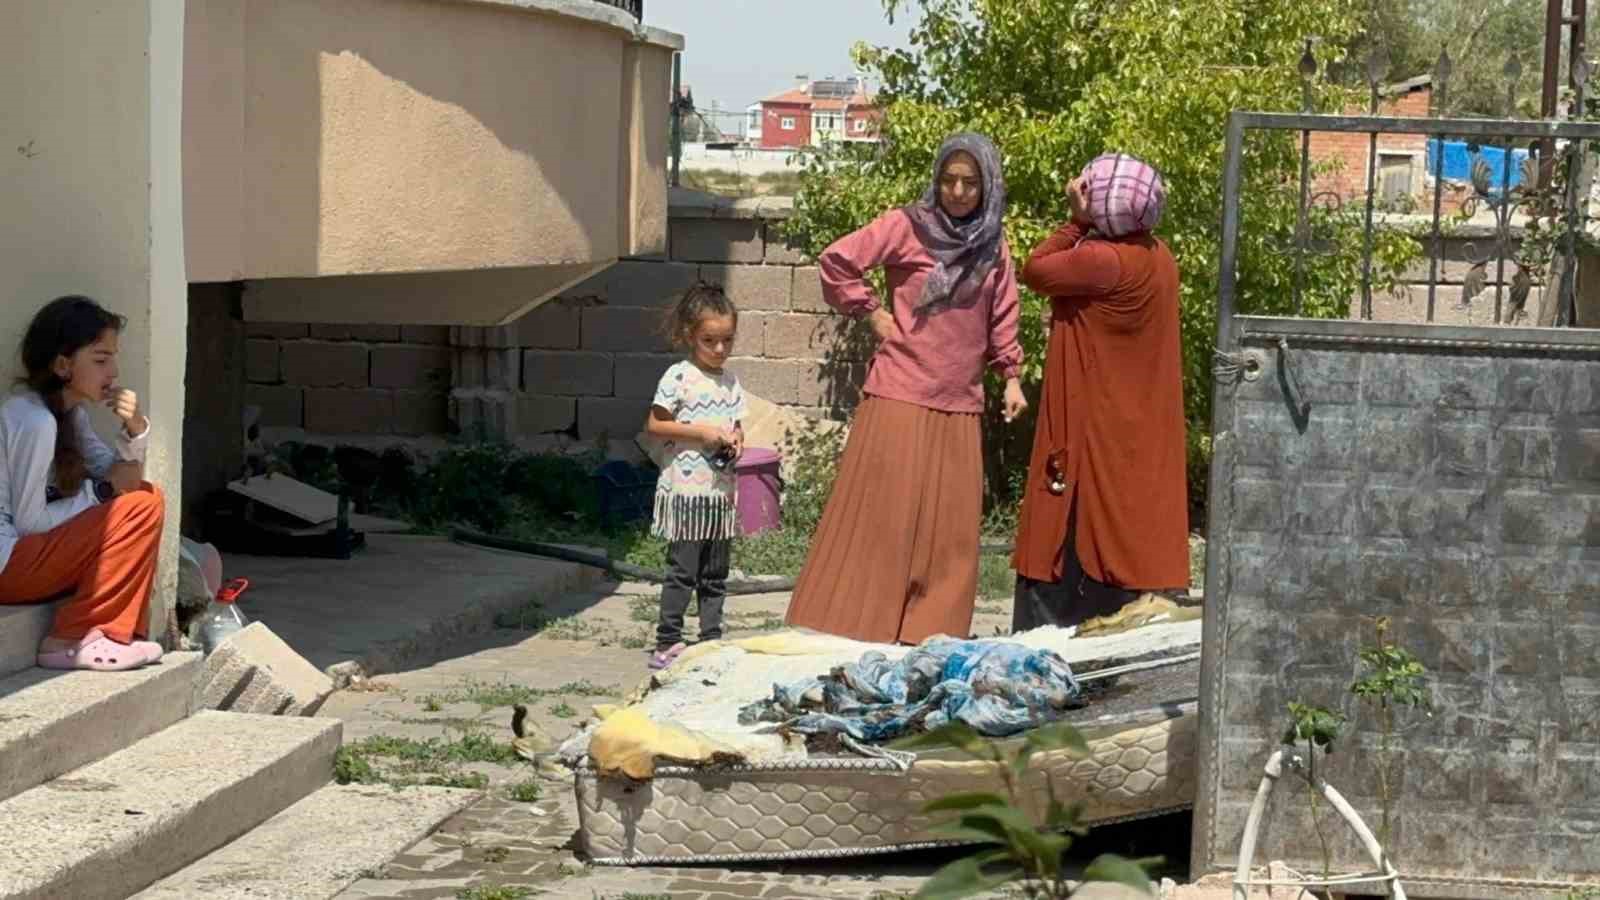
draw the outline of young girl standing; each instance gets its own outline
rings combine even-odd
[[[149,425],[133,392],[116,385],[118,338],[125,321],[88,298],[72,296],[50,302],[35,316],[23,340],[22,357],[25,373],[18,390],[0,406],[0,604],[37,602],[71,591],[57,609],[52,629],[40,647],[36,662],[47,669],[128,670],[160,659],[160,645],[136,639],[152,585],[163,522],[163,498],[156,488],[143,480],[143,460]],[[103,443],[89,423],[88,406],[104,402],[121,421],[115,451]]]
[[[670,367],[659,383],[645,427],[661,469],[654,502],[653,533],[668,541],[669,578],[660,601],[656,647],[648,663],[653,670],[668,667],[685,648],[682,631],[691,592],[699,593],[700,642],[720,639],[731,542],[737,531],[734,464],[744,448],[741,421],[746,413],[745,396],[736,377],[724,369],[736,336],[738,311],[720,288],[702,283],[689,289],[669,314],[668,325],[673,342],[687,351],[689,358]]]

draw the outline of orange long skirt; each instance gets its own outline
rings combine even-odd
[[[858,408],[836,481],[786,615],[787,624],[864,641],[913,644],[933,635],[969,637],[977,587],[982,488],[982,457],[979,414],[942,412],[869,395]]]

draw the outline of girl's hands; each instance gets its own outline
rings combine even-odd
[[[133,390],[115,386],[106,391],[105,405],[122,421],[125,432],[132,438],[143,434],[148,427],[148,419],[139,413],[137,394]]]

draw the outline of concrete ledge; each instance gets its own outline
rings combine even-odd
[[[482,792],[432,787],[415,787],[398,790],[385,786],[329,785],[300,801],[241,838],[135,896],[135,900],[185,900],[202,897],[226,900],[299,900],[334,897],[361,875],[388,863],[456,813],[482,798]]]
[[[304,659],[261,622],[253,622],[241,631],[228,637],[205,660],[203,674],[197,684],[195,706],[199,708],[267,715],[312,716],[333,690],[331,679]]]
[[[0,606],[0,677],[34,667],[39,643],[46,636],[53,618],[55,603],[36,604]]]
[[[111,756],[0,803],[0,833],[6,836],[6,861],[0,873],[0,899],[68,897],[74,900],[120,900],[223,846],[326,784],[331,779],[333,757],[341,742],[342,724],[336,720],[253,716],[202,712]]]
[[[626,31],[637,40],[677,51],[685,49],[685,39],[683,35],[642,24],[620,8],[591,0],[452,0],[458,3],[508,7],[524,11],[582,19],[596,24]]]
[[[768,197],[737,199],[686,188],[670,188],[669,193],[669,219],[739,219],[784,220],[793,216],[794,199],[789,197]]]
[[[191,711],[193,683],[200,668],[200,653],[172,653],[158,664],[127,672],[56,671],[32,668],[0,680],[0,800],[9,798],[74,769],[100,759],[184,719]]]

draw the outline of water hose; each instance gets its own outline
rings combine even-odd
[[[593,552],[562,545],[515,539],[458,528],[451,531],[451,539],[457,543],[570,562],[599,569],[620,580],[665,584],[669,577],[666,572],[647,568],[614,559],[604,552]],[[796,583],[794,578],[771,577],[729,580],[726,588],[727,594],[731,596],[793,591]],[[1010,553],[1012,548],[1010,544],[980,544],[980,553]]]

